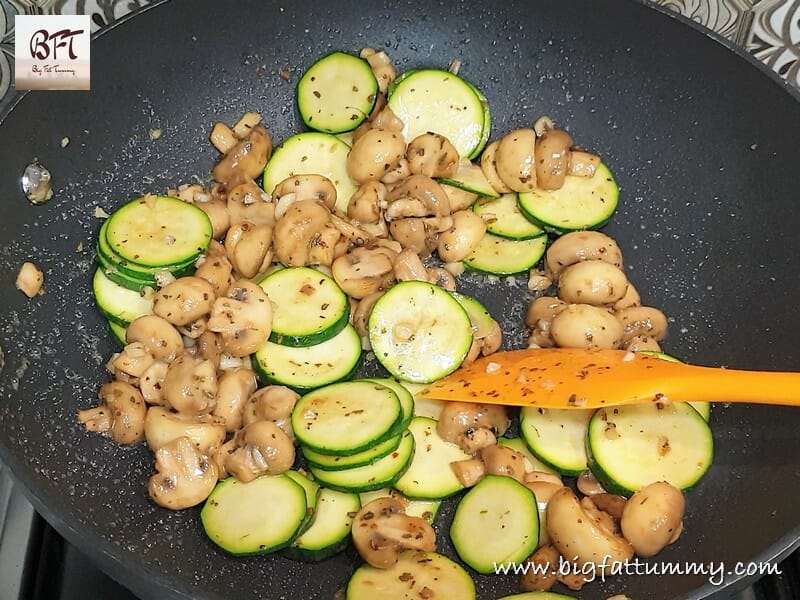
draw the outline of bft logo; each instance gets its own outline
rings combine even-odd
[[[90,86],[90,17],[86,15],[16,15],[15,20],[15,87],[19,90],[88,90]]]

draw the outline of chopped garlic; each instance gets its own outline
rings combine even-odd
[[[94,210],[94,216],[97,218],[105,219],[109,217],[110,216],[102,207],[98,206],[96,206]]]
[[[496,362],[490,362],[486,365],[485,372],[488,374],[495,374],[499,372],[501,368],[502,368],[500,364]]]
[[[30,262],[26,262],[21,266],[16,279],[16,288],[21,291],[30,298],[42,293],[42,288],[44,276],[42,270],[36,265]]]

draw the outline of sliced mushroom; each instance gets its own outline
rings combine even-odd
[[[212,331],[206,330],[201,336],[196,339],[195,347],[197,357],[206,360],[210,361],[213,365],[218,366],[220,362],[220,357],[222,353],[222,343],[221,336]]]
[[[275,212],[275,205],[271,200],[270,196],[263,191],[254,181],[249,180],[232,188],[226,195],[226,201],[228,212],[230,216],[230,225],[234,225],[243,221],[249,221],[257,225],[265,224],[273,227],[276,221]]]
[[[225,248],[232,267],[243,277],[250,278],[267,270],[271,264],[273,255],[271,246],[273,231],[271,226],[267,224],[258,225],[249,221],[242,221],[230,227],[225,238]]]
[[[682,530],[682,523],[685,507],[685,500],[681,490],[664,481],[651,484],[637,491],[627,502],[622,513],[621,522],[622,533],[631,544],[637,555],[644,557],[654,556],[667,545],[676,541]]]
[[[641,305],[641,299],[639,294],[635,287],[629,281],[624,296],[611,307],[615,311],[620,311],[629,308],[639,306]]]
[[[440,183],[443,190],[448,197],[451,211],[455,212],[466,209],[472,206],[477,199],[478,195],[444,183]]]
[[[233,440],[220,449],[221,456],[220,460],[224,461],[225,470],[240,481],[246,483],[262,475],[273,475],[282,473],[291,468],[295,458],[295,451],[293,442],[278,425],[271,421],[258,421],[246,426],[235,434]]]
[[[372,128],[354,142],[347,159],[347,173],[353,181],[360,184],[370,180],[380,180],[397,164],[404,155],[406,150],[406,144],[400,132],[384,129]]]
[[[508,476],[520,482],[523,481],[525,474],[525,456],[506,446],[495,444],[480,449],[479,455],[485,466],[486,473],[488,474]]]
[[[600,157],[594,154],[583,151],[572,149],[569,153],[569,157],[567,169],[567,174],[575,176],[586,177],[594,177],[598,166],[601,162]]]
[[[334,261],[331,270],[336,283],[351,297],[360,299],[377,292],[384,291],[393,284],[395,278],[391,259],[383,249],[377,248],[371,249],[362,247],[354,249]]]
[[[538,547],[533,554],[525,560],[533,566],[526,570],[520,579],[520,588],[523,592],[538,591],[548,591],[558,582],[558,570],[561,556],[554,546],[549,544]]]
[[[138,378],[156,361],[145,345],[139,342],[134,342],[126,345],[121,353],[120,352],[112,362],[115,372],[122,372],[133,378]]]
[[[393,82],[396,76],[396,71],[389,57],[384,51],[380,51],[370,48],[363,48],[359,55],[368,62],[378,82],[379,88],[382,94],[386,93],[389,85]]]
[[[501,194],[512,192],[512,189],[504,183],[497,172],[496,157],[498,147],[501,140],[496,140],[486,146],[481,155],[481,169],[487,180],[495,191]]]
[[[426,176],[439,178],[452,176],[457,170],[459,155],[456,149],[448,139],[439,134],[428,132],[418,136],[411,141],[406,150],[406,156],[411,174],[421,174]]]
[[[120,444],[132,444],[142,440],[144,436],[144,422],[147,408],[139,390],[127,383],[120,381],[114,381],[101,386],[98,395],[101,404],[95,408],[79,411],[78,416],[79,421],[90,431],[99,432],[107,432],[114,441]]]
[[[294,440],[294,435],[291,424],[291,413],[300,396],[288,387],[277,385],[271,385],[260,389],[251,395],[246,402],[243,413],[243,424],[246,426],[257,421],[266,420],[271,421],[278,425],[290,439]]]
[[[434,267],[426,269],[428,274],[427,281],[449,291],[456,291],[456,280],[452,273],[444,267]]]
[[[553,190],[560,189],[563,185],[568,171],[570,154],[570,148],[572,144],[572,139],[566,131],[559,129],[550,129],[543,132],[536,141],[536,173],[537,187],[547,190]]]
[[[254,179],[261,175],[272,151],[272,140],[265,128],[261,124],[251,128],[247,136],[228,150],[211,172],[215,180],[229,185],[233,185],[247,179]]]
[[[242,357],[254,352],[264,344],[271,333],[272,315],[272,306],[266,294],[261,287],[247,280],[239,280],[230,286],[225,297],[219,298],[215,301],[208,323],[208,329],[220,334],[223,352],[236,357]]]
[[[180,334],[170,322],[163,318],[156,315],[145,315],[134,320],[126,329],[126,340],[129,344],[136,342],[141,343],[147,349],[154,359],[166,362],[170,362],[184,351],[183,341]]]
[[[139,378],[139,388],[143,398],[148,405],[162,405],[164,401],[164,382],[169,365],[167,362],[155,361]]]
[[[395,257],[394,264],[394,275],[397,281],[428,281],[428,272],[418,254],[412,248],[405,248]]]
[[[386,201],[387,189],[385,185],[379,181],[370,180],[360,185],[349,201],[347,211],[348,217],[356,223],[363,224],[375,224],[380,222],[383,211]]]
[[[193,357],[185,353],[170,363],[164,381],[164,398],[166,405],[180,412],[192,415],[211,413],[215,405],[218,388],[218,382],[216,374],[216,366],[209,361]]]
[[[627,350],[634,352],[648,351],[649,352],[661,352],[661,346],[655,338],[648,336],[641,336],[637,335],[623,342],[622,347]]]
[[[180,278],[157,291],[154,297],[153,312],[170,323],[177,326],[186,325],[205,316],[210,312],[214,302],[215,294],[213,286],[207,281],[198,277],[191,276]]]
[[[218,481],[218,472],[214,463],[198,450],[188,438],[181,437],[159,448],[155,454],[155,467],[157,472],[148,480],[148,488],[151,498],[160,506],[174,510],[180,510],[194,506],[205,500],[209,495]]]
[[[352,536],[354,544],[362,559],[375,568],[388,568],[396,564],[401,551],[407,549],[435,551],[435,532],[427,521],[419,517],[405,515],[405,506],[395,498],[383,497],[374,500],[363,506],[356,515],[352,527]]]
[[[422,175],[412,175],[391,190],[387,197],[389,204],[387,208],[387,220],[393,203],[402,200],[417,201],[413,203],[408,203],[409,208],[421,205],[424,209],[424,214],[402,213],[396,215],[396,217],[411,217],[428,216],[445,217],[451,214],[449,199],[439,183],[429,177]]]
[[[606,572],[614,561],[624,562],[633,557],[633,547],[626,539],[609,531],[586,511],[572,491],[565,487],[555,492],[548,504],[546,512],[547,530],[553,545],[562,554],[572,559],[581,570],[586,565],[593,565],[595,569]]]
[[[486,233],[486,223],[481,217],[471,210],[462,210],[452,214],[453,224],[449,229],[439,234],[437,247],[440,258],[446,262],[455,262],[463,260],[475,248]]]
[[[566,308],[567,304],[558,298],[547,296],[542,296],[537,298],[529,305],[525,319],[525,325],[532,330],[529,341],[534,343],[540,348],[552,347],[555,343],[550,334],[553,318]]]
[[[330,179],[321,175],[312,174],[290,176],[278,183],[272,193],[272,198],[276,205],[276,218],[280,217],[283,211],[278,208],[283,204],[304,200],[310,200],[322,203],[330,210],[334,209],[337,197],[336,189]]]
[[[215,417],[222,419],[228,432],[234,432],[242,427],[244,409],[249,397],[256,391],[257,385],[255,374],[251,369],[240,367],[225,371],[219,378],[217,400],[213,413]]]
[[[496,438],[504,433],[509,425],[509,419],[504,406],[473,403],[447,402],[440,415],[437,425],[437,431],[444,440],[457,444],[466,452],[471,453],[496,443]]]
[[[211,415],[189,415],[172,412],[163,407],[155,406],[149,409],[145,418],[144,427],[145,438],[150,449],[154,451],[178,438],[187,437],[198,449],[203,455],[211,455],[221,446],[225,439],[226,434],[224,420]]]
[[[195,194],[192,203],[206,213],[212,225],[212,238],[218,239],[224,236],[231,224],[230,214],[228,210],[226,201],[219,197],[215,197],[205,192]]]
[[[587,496],[592,496],[604,493],[606,493],[606,491],[590,470],[585,470],[579,474],[576,481],[578,490],[583,494]]]
[[[537,185],[535,157],[536,134],[533,129],[517,129],[508,133],[499,141],[494,158],[494,163],[497,174],[508,189],[518,192],[526,192],[535,189]]]
[[[224,295],[229,287],[234,282],[233,273],[233,265],[225,252],[225,248],[214,241],[214,243],[219,245],[222,250],[222,254],[207,254],[203,260],[199,263],[194,275],[207,281],[213,286],[216,298]]]
[[[438,232],[429,221],[423,218],[402,218],[389,222],[389,229],[393,239],[401,244],[403,248],[409,248],[418,255],[423,258],[428,257],[437,245],[438,236]]]
[[[471,487],[477,484],[486,474],[486,466],[482,460],[478,458],[469,459],[451,462],[450,466],[456,476],[463,486],[467,487]]]
[[[203,316],[184,325],[181,325],[177,327],[180,334],[185,337],[193,340],[198,338],[207,331],[207,317]]]
[[[369,351],[370,347],[368,329],[368,321],[375,303],[383,295],[384,291],[379,291],[359,299],[356,309],[351,311],[352,323],[362,340],[362,348]]]
[[[333,249],[340,236],[338,231],[326,228],[331,219],[330,211],[323,205],[315,201],[306,200],[293,203],[276,223],[273,232],[275,255],[280,262],[287,266],[300,266],[318,264],[330,265],[333,261]]]

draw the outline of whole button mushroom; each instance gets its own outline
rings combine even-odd
[[[185,353],[169,364],[163,385],[165,403],[177,411],[192,415],[210,413],[214,408],[218,391],[218,382],[216,374],[216,365],[210,361],[194,357]]]
[[[579,262],[593,260],[601,260],[622,269],[623,263],[621,250],[615,241],[605,234],[595,231],[574,231],[566,234],[556,239],[548,249],[545,258],[545,275],[554,280],[558,279],[561,273],[566,267]]]
[[[437,433],[446,441],[457,444],[466,452],[471,453],[478,451],[482,448],[496,444],[496,438],[502,435],[508,428],[510,423],[505,406],[473,403],[455,402],[447,402],[442,410],[437,423]]]
[[[194,506],[205,500],[212,491],[218,480],[218,471],[214,463],[206,456],[186,437],[180,437],[160,447],[155,453],[155,466],[157,473],[150,477],[148,484],[148,490],[152,499],[160,506],[174,510],[180,510]]]
[[[605,309],[585,304],[570,304],[553,317],[550,329],[550,335],[557,346],[564,348],[610,349],[618,348],[623,338],[623,328],[617,318]]]
[[[637,555],[644,557],[654,556],[666,546],[676,541],[682,530],[682,522],[685,506],[685,500],[681,490],[664,481],[650,484],[636,492],[627,502],[622,512],[620,524],[623,534],[633,547]]]
[[[360,184],[370,180],[380,180],[404,157],[406,150],[406,144],[402,135],[396,131],[375,128],[368,131],[354,143],[348,155],[347,162],[347,173],[353,181]]]
[[[126,329],[126,341],[130,344],[136,342],[143,344],[154,358],[159,361],[170,362],[184,352],[183,341],[180,334],[170,322],[163,318],[156,315],[145,315],[135,319]]]
[[[266,294],[261,287],[248,280],[239,280],[230,286],[225,297],[218,298],[214,303],[208,323],[208,330],[221,334],[222,351],[236,357],[243,357],[254,352],[266,342],[271,332],[272,316],[272,306]]]
[[[612,305],[624,297],[628,286],[628,279],[624,272],[615,266],[599,260],[592,260],[575,263],[566,268],[561,272],[558,282],[558,296],[567,303],[583,303],[595,306],[607,306]]]
[[[173,325],[182,326],[193,322],[207,315],[211,310],[215,297],[214,287],[207,281],[198,277],[189,276],[180,278],[158,290],[154,296],[153,312]]]
[[[411,174],[420,174],[430,177],[451,177],[457,170],[459,158],[458,152],[449,140],[440,134],[428,132],[418,136],[411,141],[406,150],[406,156]]]
[[[133,444],[142,440],[144,436],[144,424],[147,408],[139,390],[127,383],[120,381],[115,381],[104,384],[97,393],[101,404],[95,408],[79,411],[78,416],[79,421],[84,424],[87,430],[95,432],[107,432],[114,441],[121,444]]]
[[[273,475],[282,473],[291,468],[295,458],[295,451],[293,440],[275,423],[271,421],[257,421],[246,426],[235,434],[232,440],[221,447],[218,453],[226,471],[240,481],[246,483],[262,475]]]
[[[646,336],[651,338],[656,341],[663,339],[666,334],[668,325],[666,317],[663,312],[653,307],[641,306],[636,306],[621,310],[616,313],[616,317],[623,328],[623,341],[627,341],[637,337]]]
[[[247,400],[244,407],[242,418],[243,424],[247,426],[254,422],[263,420],[272,421],[282,429],[287,436],[294,440],[294,436],[291,424],[291,413],[300,396],[288,387],[277,385],[271,385],[260,389],[253,393]]]
[[[501,139],[497,148],[494,160],[496,171],[501,180],[511,191],[526,192],[535,189],[537,185],[537,177],[535,156],[536,134],[533,129],[518,129],[510,132]]]

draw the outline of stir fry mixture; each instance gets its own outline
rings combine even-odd
[[[526,275],[531,301],[525,317],[530,353],[553,347],[659,352],[668,321],[659,309],[644,305],[626,274],[619,244],[599,230],[616,209],[618,190],[609,168],[546,118],[490,141],[491,117],[487,98],[452,67],[397,73],[386,53],[364,48],[359,57],[336,51],[314,63],[297,84],[298,109],[309,130],[287,138],[277,148],[259,114],[247,113],[233,126],[215,123],[209,138],[221,155],[208,185],[188,184],[126,203],[107,218],[99,232],[93,292],[121,348],[107,362],[112,377],[98,392],[99,404],[77,414],[84,426],[121,444],[146,443],[156,456],[148,494],[157,505],[178,511],[202,504],[201,521],[210,541],[234,556],[277,552],[304,561],[321,561],[353,544],[363,560],[343,592],[348,599],[386,597],[475,598],[475,587],[469,570],[498,577],[497,565],[528,562],[541,566],[520,578],[521,598],[533,598],[559,583],[578,591],[590,574],[636,556],[651,557],[681,536],[685,491],[702,477],[713,455],[707,404],[663,403],[598,410],[523,408],[520,413],[500,405],[415,399],[414,392],[481,357],[501,351],[503,329],[478,298],[456,291],[461,277]],[[362,361],[378,361],[387,377],[353,379]],[[436,519],[441,501],[452,496],[458,503],[451,523]],[[437,538],[449,535],[461,562],[437,553]],[[37,275],[31,271],[20,285],[35,293]],[[557,568],[564,559],[574,565],[572,573]]]

